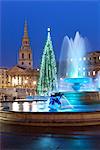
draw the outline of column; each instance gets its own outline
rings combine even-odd
[[[23,102],[19,102],[19,111],[23,111]]]

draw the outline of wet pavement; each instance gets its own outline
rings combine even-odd
[[[2,123],[0,127],[0,135],[1,141],[0,139],[1,145],[1,150],[78,150],[76,149],[85,150],[100,150],[100,126],[82,127],[35,127],[11,125],[4,124]]]

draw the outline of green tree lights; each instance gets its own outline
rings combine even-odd
[[[48,28],[48,35],[45,47],[44,46],[44,50],[43,52],[41,65],[40,70],[40,74],[37,86],[37,94],[42,95],[49,95],[47,94],[51,91],[53,91],[57,90],[57,75],[56,62],[54,53],[51,39],[50,32],[50,28]]]

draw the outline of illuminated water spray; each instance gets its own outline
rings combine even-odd
[[[68,39],[68,45],[69,43],[68,48],[67,67],[67,73],[68,77],[76,78],[85,76],[85,61],[83,59],[85,55],[86,46],[85,43],[85,39],[80,36],[79,32],[76,32],[76,34],[74,40],[72,39]]]
[[[69,90],[73,90],[77,91],[84,87],[84,84],[91,82],[90,80],[91,80],[90,78],[86,77],[86,69],[87,71],[85,52],[86,54],[86,50],[88,50],[88,46],[86,38],[84,38],[78,33],[80,32],[76,32],[74,39],[70,38],[67,36],[65,36],[63,41],[61,53],[60,60],[59,69],[59,73],[58,77],[60,81],[59,83],[60,87],[60,91],[61,90],[65,88],[65,90]],[[69,85],[69,89],[68,89],[68,85]],[[66,85],[67,83],[67,87]]]
[[[67,36],[65,36],[63,42],[62,47],[60,60],[59,73],[60,78],[62,77],[77,78],[85,76],[85,59],[86,61],[85,54],[85,50],[87,50],[87,44],[86,39],[82,37],[79,33],[80,32],[76,32],[75,38],[74,39],[70,38]],[[64,65],[63,69],[64,68],[65,69],[63,73],[62,69],[62,65]]]

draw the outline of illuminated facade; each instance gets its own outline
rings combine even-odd
[[[7,77],[7,68],[0,68],[0,88],[6,88],[8,84]]]
[[[8,70],[7,75],[8,73],[8,87],[14,87],[18,88],[16,87],[21,88],[35,88],[35,87],[37,83],[38,75],[38,71],[37,69],[23,68],[19,66],[16,66]]]
[[[24,30],[24,35],[22,39],[22,44],[20,49],[19,50],[18,64],[15,66],[11,68],[6,71],[6,78],[3,79],[5,79],[4,83],[7,82],[6,87],[12,89],[10,88],[14,88],[18,91],[21,91],[21,89],[27,89],[28,93],[36,94],[36,90],[37,82],[39,74],[39,70],[37,69],[33,69],[33,65],[32,52],[30,45],[30,41],[28,35],[27,23],[25,21]]]
[[[94,51],[96,52],[92,52],[88,53],[86,57],[87,57],[88,73],[88,76],[95,78],[100,70],[100,51]]]

